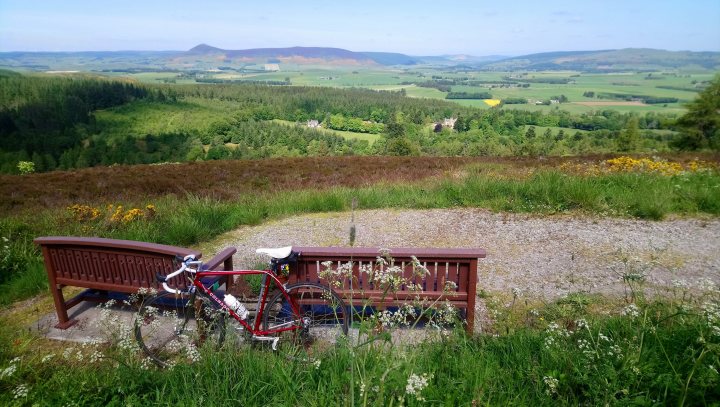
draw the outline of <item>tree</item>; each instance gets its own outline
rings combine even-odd
[[[396,137],[388,140],[387,145],[387,154],[397,156],[404,156],[419,155],[419,149],[417,145],[416,145],[406,137]]]
[[[689,150],[695,150],[703,148],[710,148],[714,150],[720,150],[720,74],[718,74],[706,89],[701,92],[695,100],[687,105],[688,112],[678,119],[677,125],[683,129],[683,133],[680,139],[675,143],[679,148]]]
[[[386,128],[387,132],[387,138],[400,138],[404,136],[405,134],[405,129],[403,125],[397,122],[392,122],[387,124]]]
[[[525,134],[525,138],[527,139],[531,139],[535,138],[536,135],[534,126],[530,126],[527,130]]]
[[[637,116],[631,115],[626,124],[626,128],[621,132],[617,139],[617,146],[619,151],[624,152],[636,151],[639,147],[640,141],[639,129],[638,120]]]

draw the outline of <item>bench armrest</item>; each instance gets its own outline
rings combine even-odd
[[[209,270],[217,270],[222,264],[223,268],[221,270],[233,270],[232,261],[232,257],[238,250],[234,247],[227,247],[211,259],[204,263],[204,269]]]

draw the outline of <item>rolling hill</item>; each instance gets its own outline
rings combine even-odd
[[[569,70],[606,72],[630,70],[686,69],[709,70],[720,70],[720,52],[669,51],[654,49],[629,48],[616,50],[580,51],[552,52],[525,55],[488,63],[481,65],[486,69],[502,71],[515,70]]]
[[[373,52],[355,52],[340,48],[322,47],[298,47],[276,48],[263,48],[236,50],[227,50],[213,47],[203,43],[178,56],[182,58],[189,57],[194,58],[206,56],[220,58],[227,63],[287,63],[310,64],[349,65],[412,65],[418,63],[418,59],[399,53]]]
[[[373,68],[420,65],[454,69],[504,71],[527,70],[571,70],[587,72],[650,71],[673,69],[707,71],[720,71],[720,52],[698,52],[632,48],[615,50],[545,52],[514,57],[458,55],[412,56],[400,53],[382,52],[358,52],[340,48],[324,47],[298,47],[227,50],[204,44],[200,44],[186,51],[98,51],[76,52],[0,52],[0,68],[18,69],[36,71],[61,70],[142,72],[157,71],[209,70],[224,66],[236,68],[251,65],[282,64],[341,66],[363,66]]]

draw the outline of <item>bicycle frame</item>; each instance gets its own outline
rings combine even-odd
[[[266,336],[285,331],[296,330],[302,328],[300,319],[295,323],[288,326],[277,329],[265,330],[260,329],[261,322],[265,308],[271,280],[279,288],[292,306],[292,310],[295,315],[300,315],[300,308],[293,298],[289,295],[283,283],[269,270],[235,270],[233,271],[197,271],[192,282],[193,286],[204,293],[219,305],[222,309],[227,311],[232,317],[254,336]],[[243,276],[245,275],[263,275],[261,290],[255,315],[255,319],[252,325],[244,320],[213,293],[210,288],[203,285],[201,281],[203,277],[231,276]]]

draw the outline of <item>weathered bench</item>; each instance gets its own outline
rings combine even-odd
[[[447,299],[452,305],[461,310],[461,315],[465,317],[467,332],[472,334],[474,326],[474,314],[478,265],[478,260],[487,256],[483,249],[473,249],[391,248],[390,253],[397,265],[402,267],[405,279],[412,277],[412,269],[411,256],[415,256],[430,272],[424,279],[412,278],[414,283],[422,285],[423,291],[420,296],[430,302],[439,298],[443,301]],[[397,306],[412,302],[417,293],[404,286],[391,295],[385,295],[359,273],[360,266],[374,263],[379,253],[378,249],[372,248],[307,247],[293,247],[294,251],[300,252],[297,263],[290,263],[289,283],[306,282],[318,282],[328,284],[319,277],[325,261],[332,261],[335,267],[353,260],[353,278],[345,281],[342,287],[332,287],[347,302],[350,297],[359,302],[367,300],[376,305],[382,298],[384,306]],[[457,287],[450,295],[443,292],[446,281],[453,281]]]
[[[198,258],[202,254],[192,249],[143,242],[98,238],[66,237],[41,237],[34,240],[41,248],[59,322],[56,327],[64,330],[78,321],[69,319],[68,310],[82,301],[96,299],[110,292],[135,293],[142,288],[162,290],[162,286],[156,281],[155,273],[169,274],[177,269],[176,255],[184,256],[194,253]],[[236,248],[226,248],[213,258],[204,264],[205,269],[212,270],[233,270],[232,255],[236,252]],[[67,286],[88,288],[84,292],[69,300],[64,299],[62,289]],[[185,288],[188,282],[178,279],[178,288]],[[224,278],[217,283],[225,283],[229,289],[232,281]]]

